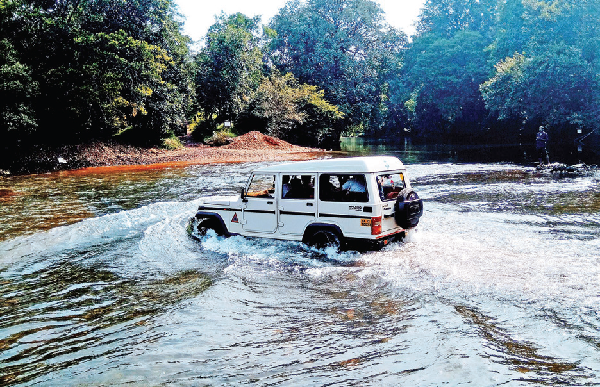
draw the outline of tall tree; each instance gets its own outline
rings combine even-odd
[[[591,64],[585,61],[581,50],[564,45],[548,46],[546,53],[529,57],[518,53],[496,65],[496,75],[480,87],[488,109],[498,114],[501,119],[510,118],[517,118],[558,127],[569,125],[599,129],[597,118],[600,113],[600,95],[597,91],[600,87],[600,79]]]
[[[417,33],[404,55],[403,65],[400,79],[392,84],[390,102],[391,110],[395,112],[399,121],[411,129],[414,135],[431,139],[459,141],[472,140],[487,114],[479,90],[479,85],[488,78],[492,68],[487,47],[493,40],[495,27],[497,0],[427,0],[422,10],[417,27]]]
[[[325,91],[326,98],[339,107],[345,113],[348,126],[363,124],[368,127],[376,128],[383,123],[379,121],[382,100],[385,96],[387,81],[392,73],[399,69],[399,58],[398,54],[407,42],[405,35],[389,26],[385,21],[383,12],[377,3],[370,0],[309,0],[305,2],[291,0],[274,18],[271,25],[277,36],[272,40],[272,61],[283,73],[292,72],[301,82],[317,86]]]
[[[422,35],[428,33],[433,33],[439,36],[449,38],[453,36],[456,32],[466,30],[479,32],[485,39],[491,35],[496,23],[496,10],[499,0],[427,0],[422,9],[417,26],[417,35]]]
[[[500,14],[498,33],[495,41],[491,46],[496,65],[496,73],[480,87],[487,107],[501,119],[517,118],[533,124],[546,123],[551,125],[550,131],[569,126],[597,128],[598,103],[600,99],[599,58],[600,36],[598,30],[600,23],[600,3],[596,1],[582,1],[560,0],[549,1],[537,0],[508,0],[503,6]]]
[[[14,144],[16,140],[25,138],[33,131],[37,128],[37,118],[32,103],[37,94],[38,88],[37,82],[32,79],[31,70],[27,65],[19,62],[18,58],[18,54],[12,45],[6,38],[0,41],[0,51],[3,55],[0,58],[0,95],[3,95],[0,99],[0,138],[4,138],[4,145],[7,146]]]
[[[439,37],[432,32],[416,38],[406,55],[402,75],[402,86],[404,90],[395,90],[404,101],[404,105],[410,113],[411,120],[410,125],[420,135],[428,137],[451,134],[452,127],[457,127],[474,129],[486,115],[485,108],[479,90],[479,85],[487,79],[490,71],[485,51],[485,39],[478,32],[460,31],[448,39]]]
[[[206,37],[205,46],[195,58],[196,70],[197,103],[207,119],[215,124],[229,120],[235,120],[247,105],[249,96],[258,86],[261,80],[263,65],[263,54],[260,42],[259,18],[250,18],[240,13],[228,16],[223,14],[210,29]]]

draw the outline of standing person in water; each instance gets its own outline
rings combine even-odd
[[[541,166],[545,160],[545,164],[549,164],[549,158],[547,150],[547,143],[549,139],[548,134],[544,131],[544,127],[540,126],[538,132],[536,136],[536,150],[538,155],[539,163]]]

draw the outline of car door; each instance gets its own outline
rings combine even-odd
[[[316,219],[316,200],[315,196],[316,190],[316,174],[307,173],[291,174],[283,173],[281,177],[281,186],[278,209],[279,213],[279,231],[281,234],[294,235],[302,235],[307,225]]]
[[[274,233],[277,228],[277,223],[275,187],[275,175],[271,174],[253,174],[244,196],[243,200],[242,215],[243,218],[242,225],[243,230],[251,232],[264,233]]]

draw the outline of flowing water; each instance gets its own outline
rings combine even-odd
[[[600,177],[597,172],[577,177],[557,178],[520,165],[409,162],[407,171],[426,206],[418,231],[378,252],[332,252],[313,251],[300,243],[238,237],[224,238],[209,234],[199,242],[189,237],[185,228],[201,197],[237,193],[251,169],[265,164],[203,166],[158,170],[96,170],[0,179],[0,385],[62,386],[137,385],[219,386],[228,385],[289,386],[450,386],[600,385]]]

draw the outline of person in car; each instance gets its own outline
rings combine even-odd
[[[312,177],[309,175],[303,175],[301,176],[302,186],[302,197],[305,198],[314,198],[314,187],[312,183]]]
[[[304,188],[301,179],[297,176],[292,176],[290,180],[289,186],[289,190],[284,197],[284,198],[293,199],[300,199],[305,197]]]
[[[282,198],[284,198],[288,197],[288,194],[290,190],[290,176],[286,175],[285,174],[282,178]]]
[[[365,193],[366,191],[366,185],[364,181],[364,178],[360,179],[359,176],[351,176],[342,186],[342,190],[352,193]]]
[[[353,175],[348,178],[342,185],[342,191],[345,197],[343,200],[354,202],[360,202],[368,200],[368,196],[367,191],[366,182],[363,175]]]

